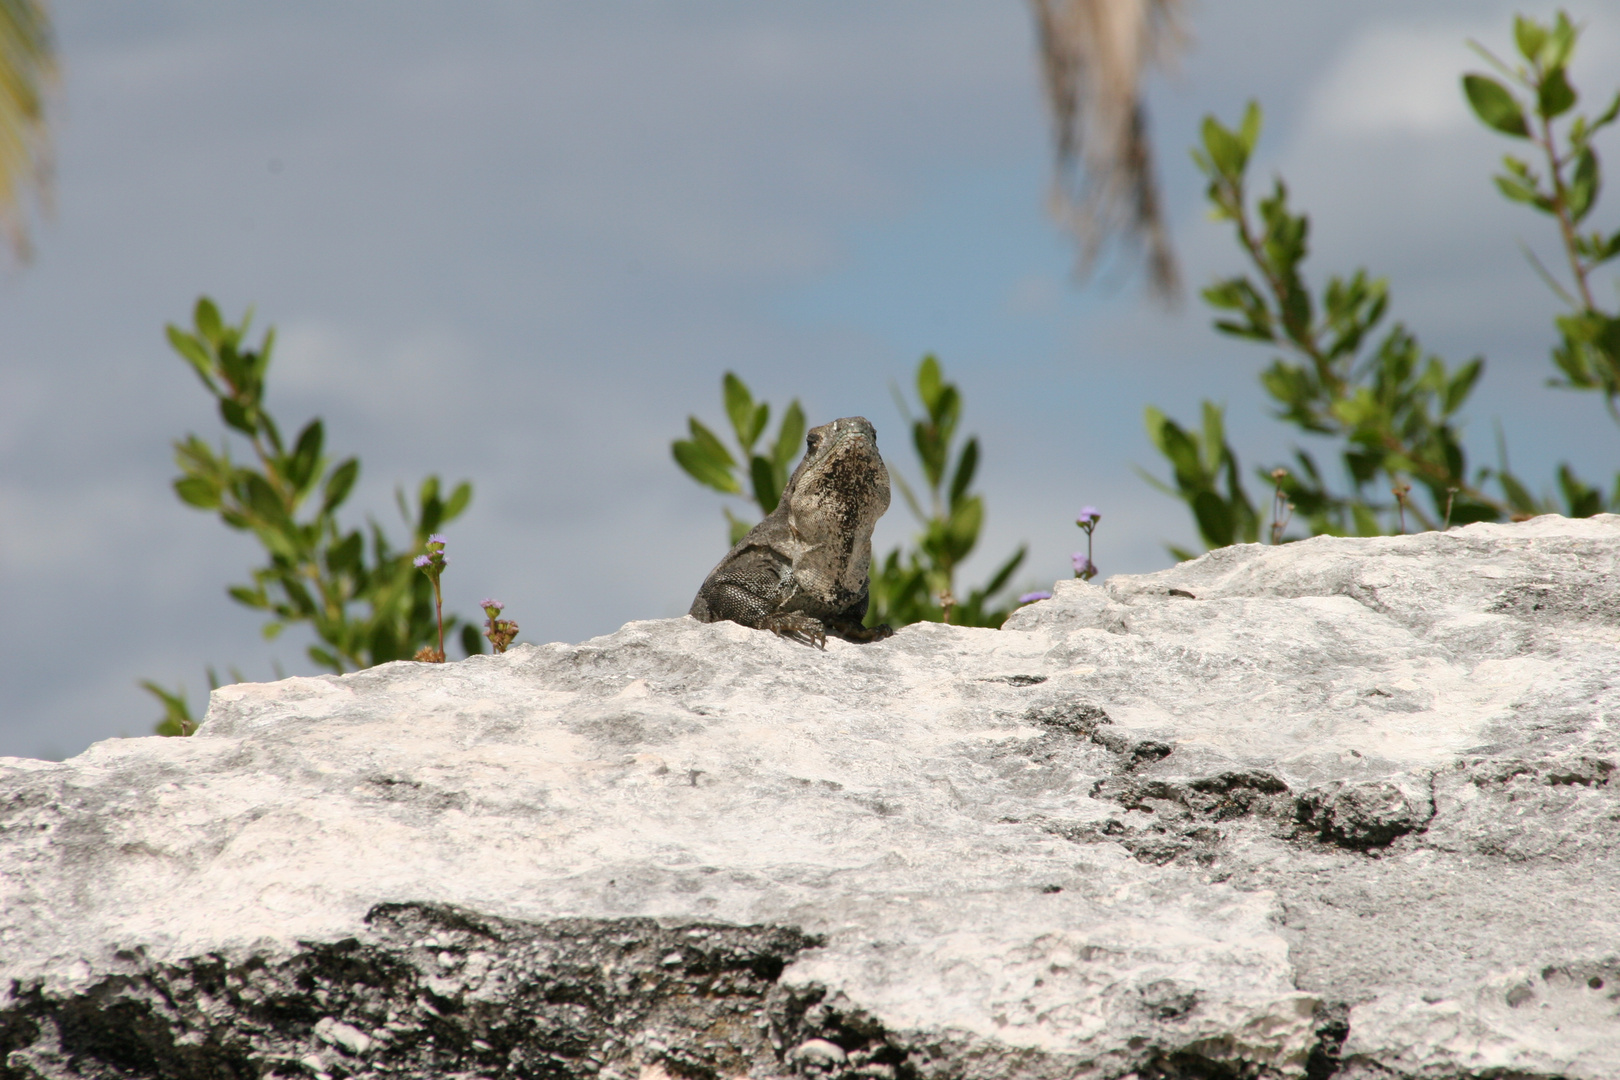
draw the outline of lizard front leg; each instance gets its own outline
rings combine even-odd
[[[886,623],[871,627],[864,626],[869,600],[868,596],[863,593],[858,600],[841,612],[824,620],[828,631],[846,640],[859,643],[882,640],[893,635],[894,631]]]

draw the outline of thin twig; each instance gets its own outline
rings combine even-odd
[[[1539,259],[1532,249],[1522,239],[1517,242],[1522,252],[1542,279],[1558,296],[1572,307],[1580,307],[1578,299],[1568,292]]]

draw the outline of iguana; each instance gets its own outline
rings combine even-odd
[[[886,624],[869,629],[862,625],[868,607],[872,533],[876,522],[889,506],[891,483],[878,451],[874,427],[863,417],[845,417],[808,431],[805,455],[788,480],[778,506],[727,553],[702,584],[688,614],[704,622],[730,620],[823,648],[829,634],[854,642],[876,641],[894,633]]]

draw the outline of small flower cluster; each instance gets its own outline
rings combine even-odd
[[[437,587],[438,577],[449,563],[444,553],[446,541],[442,534],[433,534],[428,537],[426,545],[427,553],[418,556],[413,560],[413,564],[424,571]]]
[[[1087,581],[1098,575],[1098,569],[1092,559],[1092,548],[1093,532],[1100,520],[1100,513],[1095,506],[1087,505],[1082,507],[1075,523],[1085,532],[1087,539],[1087,549],[1084,553],[1078,552],[1073,553],[1071,558],[1075,577]]]
[[[1075,523],[1087,534],[1087,550],[1083,552],[1074,552],[1071,557],[1075,578],[1088,581],[1097,575],[1098,570],[1091,557],[1093,532],[1101,517],[1100,513],[1095,506],[1088,505],[1081,507]],[[1052,592],[1045,590],[1038,590],[1021,595],[1016,602],[1023,605],[1051,598]]]
[[[448,560],[444,553],[446,542],[442,534],[433,534],[428,537],[425,554],[419,555],[413,560],[413,564],[427,575],[433,588],[438,626],[438,649],[426,644],[418,650],[413,659],[420,662],[443,663],[446,659],[443,644],[442,598],[440,576],[448,564]]]
[[[515,621],[498,618],[505,605],[498,600],[487,598],[480,603],[487,617],[485,636],[489,639],[496,654],[504,653],[521,629]]]
[[[446,538],[438,533],[427,537],[426,553],[414,557],[413,564],[427,575],[433,588],[438,627],[438,648],[426,644],[413,656],[418,662],[445,663],[443,636],[442,595],[440,577],[449,562],[445,554]],[[485,599],[480,604],[487,616],[485,636],[490,640],[496,653],[504,653],[518,634],[519,626],[515,621],[498,618],[505,604],[493,599]]]

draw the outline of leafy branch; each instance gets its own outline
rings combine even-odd
[[[735,457],[722,440],[695,416],[689,416],[688,425],[691,438],[672,442],[672,455],[679,466],[698,482],[724,494],[745,495],[738,473],[739,459],[747,463],[746,475],[752,487],[749,496],[763,518],[776,508],[806,432],[805,416],[796,398],[790,402],[779,425],[777,437],[765,453],[756,453],[754,448],[769,425],[770,407],[766,402],[755,402],[749,388],[733,372],[726,372],[722,382],[723,403],[740,451]],[[756,523],[739,517],[725,506],[730,542],[734,546]]]
[[[1456,417],[1484,370],[1480,357],[1451,370],[1439,357],[1424,354],[1415,336],[1396,322],[1371,349],[1365,346],[1389,309],[1388,283],[1359,269],[1349,277],[1331,276],[1317,298],[1304,280],[1302,265],[1308,253],[1309,218],[1289,210],[1287,185],[1279,178],[1251,212],[1246,189],[1246,170],[1263,126],[1260,107],[1252,101],[1236,130],[1206,116],[1194,159],[1207,178],[1212,218],[1232,222],[1236,239],[1259,276],[1230,276],[1203,291],[1203,298],[1219,311],[1232,313],[1215,321],[1217,331],[1285,348],[1289,354],[1275,359],[1260,380],[1278,408],[1275,415],[1306,432],[1338,438],[1346,444],[1342,459],[1353,488],[1344,496],[1329,492],[1311,455],[1297,450],[1298,469],[1284,480],[1285,491],[1313,532],[1383,532],[1379,517],[1392,507],[1365,495],[1367,486],[1380,478],[1393,493],[1409,478],[1429,489],[1431,510],[1405,503],[1424,528],[1434,528],[1449,504],[1453,521],[1494,520],[1508,511],[1505,503],[1487,493],[1468,477]]]
[[[979,440],[972,436],[952,455],[963,404],[959,387],[945,379],[937,358],[928,354],[918,364],[914,382],[922,411],[916,416],[896,388],[896,402],[911,428],[912,440],[926,485],[926,505],[896,469],[890,473],[913,515],[923,527],[910,550],[895,549],[872,569],[870,624],[885,622],[894,627],[920,621],[941,621],[959,625],[1000,627],[1013,605],[991,602],[1007,585],[1028,551],[1023,545],[995,570],[988,581],[959,597],[956,588],[956,571],[976,547],[985,517],[984,498],[971,490],[980,459]]]
[[[228,593],[238,603],[270,614],[263,635],[272,640],[290,625],[308,623],[319,641],[306,649],[312,662],[335,673],[406,658],[439,640],[433,586],[412,564],[412,558],[444,524],[459,516],[471,501],[471,486],[464,482],[443,498],[438,477],[430,476],[419,486],[414,514],[401,490],[395,494],[413,539],[406,549],[395,549],[380,525],[370,520],[365,531],[341,528],[336,515],[359,479],[360,463],[354,456],[333,464],[326,455],[323,423],[313,418],[289,443],[265,404],[266,379],[276,334],[270,328],[255,349],[247,341],[251,312],[237,325],[227,324],[210,298],[198,299],[190,331],[172,324],[166,328],[170,345],[190,365],[215,402],[223,423],[249,451],[248,463],[233,458],[229,437],[216,448],[193,434],[173,444],[181,474],[173,483],[177,496],[189,506],[215,513],[229,528],[252,533],[265,550],[266,562],[251,572],[251,583],[229,586]],[[195,726],[183,693],[169,693],[148,680],[141,684],[165,705],[164,733],[182,734]],[[477,627],[451,615],[444,622],[452,628],[460,624],[463,647],[468,654],[482,651]]]
[[[1538,149],[1546,170],[1543,176],[1528,160],[1509,154],[1503,158],[1503,172],[1492,177],[1503,196],[1555,218],[1569,273],[1567,284],[1530,256],[1542,278],[1572,311],[1554,319],[1560,335],[1551,357],[1564,378],[1552,380],[1551,386],[1602,392],[1609,415],[1620,424],[1620,312],[1603,311],[1594,298],[1591,276],[1598,267],[1620,256],[1620,229],[1607,235],[1601,230],[1581,231],[1595,207],[1601,186],[1601,165],[1591,139],[1620,116],[1620,92],[1595,119],[1577,113],[1559,125],[1580,99],[1567,74],[1579,36],[1578,29],[1561,10],[1550,25],[1516,16],[1513,39],[1524,63],[1511,66],[1474,41],[1469,44],[1509,82],[1529,98],[1522,102],[1506,85],[1482,73],[1465,74],[1462,89],[1480,121],[1505,136],[1526,140]]]

